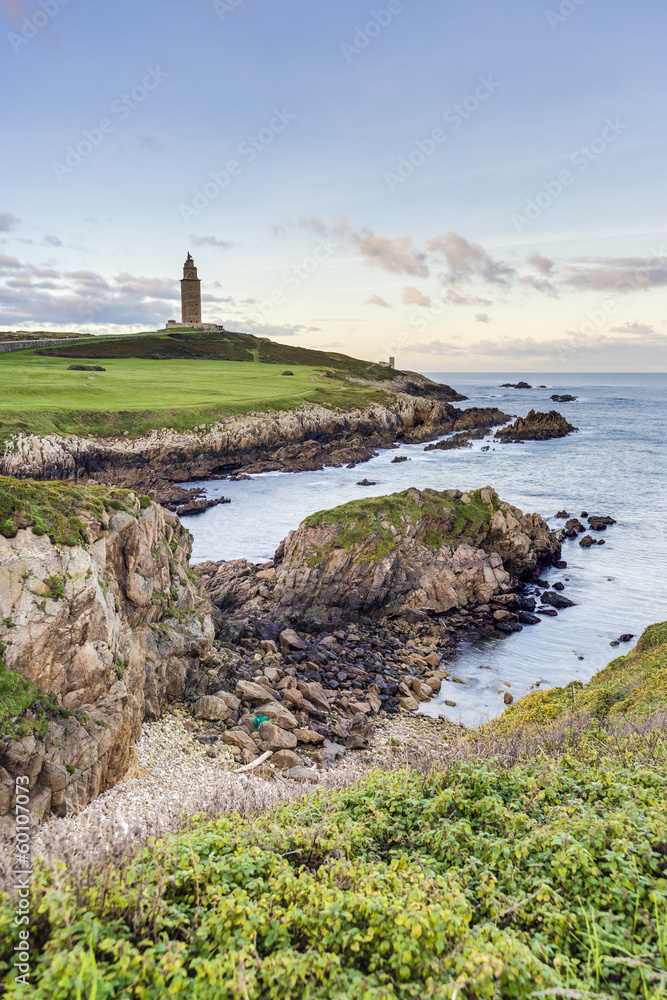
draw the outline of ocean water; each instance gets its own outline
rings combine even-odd
[[[570,514],[610,514],[618,523],[593,537],[605,538],[606,544],[585,550],[574,540],[566,540],[562,552],[568,569],[546,571],[546,579],[565,582],[565,594],[577,605],[511,636],[460,646],[450,666],[469,686],[444,684],[441,694],[421,710],[473,726],[504,711],[498,685],[506,680],[517,699],[539,681],[542,688],[586,680],[629,646],[612,649],[609,642],[625,632],[639,635],[647,625],[667,618],[667,374],[570,374],[547,375],[429,374],[434,380],[450,384],[470,398],[457,406],[496,406],[510,414],[524,416],[531,407],[541,410],[555,408],[579,428],[578,433],[553,441],[502,445],[490,439],[473,443],[473,449],[425,453],[422,445],[402,445],[352,469],[326,469],[319,472],[262,474],[243,482],[214,481],[202,483],[211,497],[226,496],[233,502],[182,520],[194,535],[193,561],[245,558],[257,562],[270,560],[280,540],[308,514],[363,496],[382,495],[414,487],[473,489],[491,484],[504,499],[527,512],[538,511],[554,529],[565,524],[553,516],[564,507]],[[502,389],[500,383],[523,381],[547,387],[528,390]],[[551,393],[577,395],[577,402],[551,403]],[[365,477],[378,485],[362,488],[355,484]],[[393,465],[395,455],[406,455],[411,461]],[[444,706],[444,699],[456,701],[456,708]]]

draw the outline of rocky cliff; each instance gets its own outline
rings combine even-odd
[[[134,437],[40,436],[20,434],[8,440],[0,457],[0,472],[11,476],[83,481],[115,482],[129,487],[157,477],[177,482],[194,480],[242,469],[246,473],[277,470],[298,471],[367,460],[379,448],[391,447],[398,438],[409,443],[423,442],[452,431],[506,421],[503,413],[494,421],[488,410],[472,414],[452,406],[448,399],[459,398],[449,387],[404,385],[403,390],[367,407],[348,409],[309,403],[295,410],[234,416],[188,432],[163,429]]]
[[[29,775],[32,807],[37,815],[64,814],[69,806],[82,805],[116,783],[127,771],[143,719],[158,717],[165,699],[180,697],[198,675],[206,675],[213,657],[213,630],[208,603],[199,596],[195,575],[187,568],[192,539],[174,514],[131,492],[94,485],[75,487],[62,483],[37,483],[0,478],[0,817],[14,806],[15,775]]]
[[[450,609],[487,604],[492,597],[510,589],[518,581],[539,572],[544,565],[559,558],[560,544],[539,514],[526,514],[499,499],[493,488],[467,492],[411,489],[391,496],[365,499],[310,516],[281,544],[274,563],[256,567],[243,560],[219,564],[206,564],[197,568],[205,580],[206,592],[217,608],[245,607],[279,620],[314,627],[334,625],[339,622],[411,611],[442,613]]]

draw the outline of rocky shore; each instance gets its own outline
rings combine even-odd
[[[377,392],[382,401],[359,408],[344,409],[331,405],[305,403],[297,409],[231,417],[188,431],[161,429],[146,434],[99,437],[19,434],[7,440],[0,461],[0,473],[21,478],[86,482],[90,479],[151,492],[144,484],[162,480],[174,483],[213,478],[218,475],[272,471],[303,471],[366,461],[383,448],[392,448],[397,440],[409,443],[427,442],[448,433],[475,429],[505,422],[506,417],[497,410],[459,409],[450,401],[465,399],[449,387],[416,376],[395,379],[390,386],[378,382]],[[363,383],[372,391],[374,383]]]

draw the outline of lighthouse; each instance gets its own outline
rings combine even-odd
[[[188,252],[183,271],[183,277],[181,284],[182,326],[201,326],[201,284],[194,261],[189,252]]]

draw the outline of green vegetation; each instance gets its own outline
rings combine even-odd
[[[59,710],[51,698],[40,693],[34,684],[20,674],[7,668],[2,655],[7,647],[0,642],[0,736],[14,740],[19,740],[31,734],[42,740],[47,733],[51,718],[59,715]]]
[[[423,776],[408,772],[373,773],[349,790],[314,794],[249,821],[236,816],[195,822],[191,832],[157,842],[126,866],[81,878],[63,870],[33,876],[33,949],[30,987],[13,984],[14,901],[0,901],[0,957],[9,995],[40,1000],[69,1000],[73,997],[210,1000],[332,1000],[421,1000],[427,998],[527,998],[531,996],[659,998],[667,980],[667,792],[665,743],[636,734],[618,740],[595,728],[551,760],[535,753],[507,771],[496,762],[469,761]]]
[[[340,355],[275,344],[244,334],[196,333],[89,341],[84,344],[13,352],[0,355],[0,441],[17,433],[91,434],[97,436],[138,435],[159,427],[190,431],[226,417],[256,411],[278,411],[294,408],[305,402],[319,402],[343,408],[384,400],[382,388],[350,382],[351,376],[389,383],[398,375],[393,370]],[[105,372],[93,373],[67,370],[72,359],[104,361]],[[287,364],[295,377],[282,376]]]
[[[532,692],[511,707],[490,725],[496,732],[508,733],[520,728],[531,728],[549,726],[571,715],[580,713],[620,720],[626,717],[641,717],[667,706],[667,623],[660,623],[645,630],[636,648],[626,655],[616,658],[585,685],[578,681],[561,688]]]
[[[308,528],[331,526],[339,529],[335,539],[320,548],[314,548],[313,561],[321,561],[334,546],[348,549],[361,545],[363,561],[383,559],[405,535],[412,524],[422,522],[421,534],[417,538],[426,547],[437,550],[444,544],[456,539],[474,541],[488,529],[491,517],[499,508],[499,500],[495,494],[491,504],[483,503],[480,490],[468,492],[470,502],[466,504],[445,493],[430,490],[420,491],[410,489],[393,495],[356,500],[332,509],[318,512],[306,518],[305,523]]]
[[[86,521],[104,522],[106,511],[111,510],[123,510],[134,515],[136,508],[136,497],[129,491],[100,485],[86,486],[74,485],[62,482],[45,482],[30,480],[18,480],[12,477],[0,476],[0,533],[9,538],[14,537],[20,528],[31,527],[34,534],[48,536],[53,544],[78,545],[87,544],[89,539]],[[64,580],[46,580],[50,596],[56,599],[63,596],[62,588]]]

